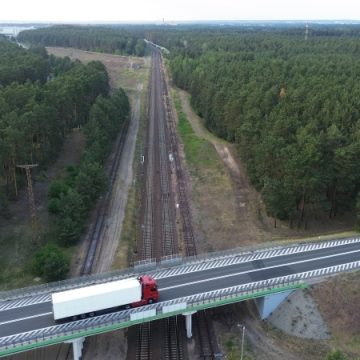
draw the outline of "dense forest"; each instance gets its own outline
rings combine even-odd
[[[103,64],[99,62],[91,62],[86,65],[71,61],[67,58],[61,59],[47,54],[44,48],[37,47],[26,50],[0,37],[0,185],[0,215],[6,218],[11,216],[8,209],[9,200],[17,198],[19,189],[25,182],[24,174],[16,165],[37,163],[40,170],[45,170],[57,157],[68,132],[76,128],[82,128],[85,136],[86,144],[80,165],[68,167],[66,176],[57,179],[51,184],[49,196],[49,210],[52,216],[50,233],[39,234],[43,245],[36,254],[34,260],[34,272],[48,281],[63,278],[69,269],[68,261],[58,247],[53,243],[55,239],[60,246],[74,245],[79,239],[88,213],[95,201],[105,188],[107,181],[103,166],[117,135],[126,125],[130,108],[127,96],[121,88],[110,95],[108,74]],[[50,244],[46,239],[50,236]]]
[[[5,38],[0,37],[0,85],[5,86],[13,82],[23,83],[28,80],[33,81],[38,81],[42,83],[46,82],[49,71],[49,62],[43,57],[36,55],[36,49],[29,51],[25,51],[21,48],[5,40]]]
[[[276,218],[303,221],[309,213],[327,212],[331,218],[340,212],[355,208],[357,195],[360,189],[360,169],[357,165],[360,154],[360,31],[360,27],[338,28],[318,27],[309,29],[308,39],[304,40],[305,29],[230,28],[174,29],[166,31],[153,30],[149,35],[150,39],[170,49],[170,66],[174,82],[180,87],[190,92],[192,105],[203,118],[207,127],[219,136],[236,143],[247,168],[251,181],[261,193],[269,214]]]
[[[54,181],[51,185],[49,195],[50,199],[49,206],[49,210],[54,216],[54,230],[55,236],[61,245],[66,246],[75,244],[79,239],[84,227],[88,212],[92,207],[94,203],[106,187],[107,183],[106,175],[104,171],[104,163],[111,150],[113,142],[121,130],[125,129],[127,123],[130,107],[128,99],[124,91],[120,88],[110,97],[98,96],[91,108],[89,114],[89,119],[84,128],[84,132],[86,137],[86,144],[84,153],[80,164],[77,168],[72,166],[67,169],[67,175]]]
[[[143,39],[141,28],[136,31],[137,28],[129,29],[125,27],[116,27],[84,26],[63,26],[55,26],[33,30],[24,31],[19,34],[18,39],[21,42],[30,43],[45,46],[72,47],[90,51],[94,51],[118,54],[121,55],[130,55],[143,56],[145,51],[145,43]]]
[[[8,80],[8,74],[5,75],[6,82],[0,76],[0,83],[4,85],[0,87],[0,164],[0,199],[15,197],[17,191],[16,174],[16,165],[26,163],[38,163],[44,167],[56,157],[65,137],[66,132],[70,129],[84,125],[88,120],[91,107],[99,95],[107,96],[109,89],[107,72],[101,62],[95,62],[84,65],[50,57],[44,52],[40,55],[20,48],[16,45],[0,40],[0,50],[3,59],[0,66],[5,68],[11,63],[15,64],[14,69],[19,62],[23,70],[29,68],[34,71],[13,71],[13,82],[5,85]],[[41,64],[41,72],[33,68],[34,63]],[[52,73],[52,69],[57,72],[57,77]],[[44,82],[44,78],[50,81]]]

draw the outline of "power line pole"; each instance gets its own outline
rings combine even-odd
[[[239,324],[236,325],[241,329],[242,329],[242,334],[241,351],[241,355],[240,360],[243,360],[244,349],[245,333],[245,325]]]
[[[19,168],[25,169],[27,179],[28,191],[28,197],[30,213],[32,226],[33,233],[36,237],[37,233],[37,222],[36,209],[34,195],[32,183],[32,181],[30,169],[31,169],[38,166],[38,164],[27,164],[25,165],[15,165]]]

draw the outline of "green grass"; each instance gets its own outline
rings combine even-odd
[[[5,236],[3,233],[0,239],[0,290],[5,290],[18,287],[22,287],[34,284],[34,277],[31,273],[31,259],[36,250],[36,248],[28,231],[25,226],[20,226],[12,232],[8,232]]]
[[[186,160],[192,173],[196,171],[197,173],[200,168],[205,169],[208,171],[223,171],[223,167],[219,160],[218,155],[212,144],[196,135],[184,112],[182,110],[181,103],[176,93],[173,93],[175,105],[178,116],[178,130],[184,145],[185,154]]]
[[[138,227],[139,206],[141,193],[141,184],[139,175],[139,160],[146,137],[146,122],[145,124],[147,105],[147,87],[149,75],[149,68],[146,66],[146,71],[142,76],[143,87],[141,93],[140,115],[138,132],[136,142],[133,164],[134,173],[135,180],[129,190],[127,203],[120,238],[119,245],[116,252],[115,260],[112,266],[112,269],[118,269],[127,267],[135,260],[136,254],[136,242]],[[135,99],[135,95],[139,90],[134,91],[134,101]]]

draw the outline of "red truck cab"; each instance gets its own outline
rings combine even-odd
[[[141,285],[142,297],[140,301],[139,302],[135,302],[131,304],[131,307],[136,307],[148,304],[151,304],[158,301],[159,297],[158,287],[157,283],[154,279],[147,275],[144,275],[138,278],[139,282]]]

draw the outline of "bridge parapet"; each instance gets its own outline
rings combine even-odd
[[[360,268],[360,261],[349,263],[311,271],[241,285],[181,298],[137,308],[72,322],[5,337],[0,338],[0,357],[38,347],[59,343],[76,338],[89,336],[122,328],[145,322],[180,314],[242,301],[249,299],[253,299],[298,288],[307,288],[307,283],[317,278],[330,276],[340,272],[356,270]]]
[[[89,275],[72,279],[2,292],[0,292],[0,309],[12,308],[49,301],[51,293],[96,284],[118,280],[130,277],[136,277],[141,275],[145,272],[156,279],[159,279],[187,273],[237,264],[257,260],[261,260],[274,257],[334,247],[351,244],[360,243],[360,238],[355,237],[351,238],[339,239],[320,242],[309,242],[301,244],[294,244],[286,246],[280,243],[272,243],[271,247],[262,245],[260,246],[234,249],[200,255],[192,257],[176,257],[176,262],[166,260],[157,264],[152,261],[150,261],[145,264],[136,264],[136,267],[105,273]]]

